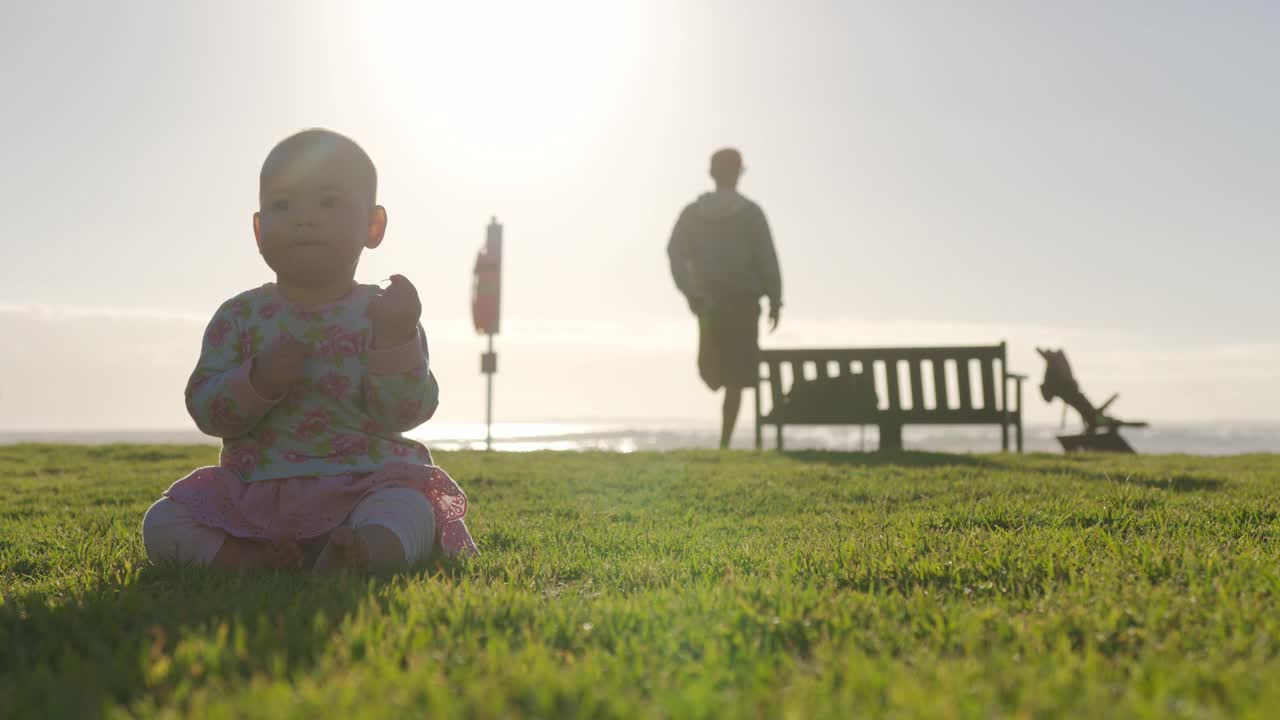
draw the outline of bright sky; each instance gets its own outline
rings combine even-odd
[[[1065,345],[1085,388],[1097,400],[1119,390],[1118,414],[1161,420],[1276,418],[1280,413],[1280,330],[1276,320],[1280,216],[1280,4],[1260,2],[665,2],[576,3],[51,2],[7,4],[0,28],[0,231],[8,253],[0,271],[0,430],[189,427],[181,396],[206,320],[222,300],[272,278],[255,251],[250,224],[260,160],[277,140],[304,126],[326,126],[354,136],[373,156],[391,221],[386,244],[364,258],[358,278],[369,282],[399,271],[417,282],[442,391],[441,421],[482,418],[481,340],[469,328],[470,269],[492,213],[506,225],[504,308],[496,409],[502,419],[657,418],[717,420],[718,400],[696,379],[693,322],[670,280],[664,247],[679,209],[707,187],[706,158],[723,144],[742,148],[748,168],[741,190],[764,206],[774,231],[784,276],[784,325],[765,347],[1010,342],[1013,369],[1041,376],[1036,344]],[[1040,402],[1031,383],[1028,418],[1056,421],[1058,409]]]

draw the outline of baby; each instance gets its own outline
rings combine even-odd
[[[430,370],[427,344],[419,321],[422,309],[415,287],[404,276],[393,276],[388,289],[355,283],[354,276],[362,251],[382,244],[388,215],[376,201],[376,170],[369,156],[352,139],[316,128],[293,135],[272,148],[260,170],[259,211],[252,216],[258,250],[277,280],[234,297],[218,309],[204,335],[200,358],[185,390],[187,409],[202,432],[224,439],[219,466],[201,468],[173,484],[143,517],[143,540],[149,560],[242,570],[310,567],[318,572],[404,568],[437,551],[449,556],[478,552],[463,521],[468,501],[458,485],[433,463],[426,447],[401,435],[429,419],[438,405],[438,383]]]

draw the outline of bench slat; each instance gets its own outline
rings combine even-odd
[[[940,360],[933,360],[932,364],[935,398],[935,409],[940,412],[950,408],[946,387],[945,368],[944,361]]]
[[[995,396],[996,379],[993,359],[981,359],[983,408],[987,410],[996,409]]]
[[[876,359],[884,359],[891,356],[897,359],[934,359],[959,356],[978,359],[987,358],[999,358],[1003,356],[1002,346],[988,346],[865,348],[851,348],[762,350],[760,354],[762,360],[770,360],[774,359],[792,361],[811,360],[861,361],[865,362]]]
[[[957,371],[959,398],[959,409],[966,411],[972,409],[972,399],[971,386],[969,374],[969,365],[966,357],[957,355],[952,358],[955,362]]]
[[[776,413],[783,404],[783,393],[781,367],[782,363],[777,360],[768,361],[771,394],[772,412]]]
[[[834,415],[819,419],[807,418],[803,415],[793,416],[786,413],[770,413],[761,418],[763,424],[775,425],[780,423],[786,425],[831,425],[854,424],[876,425],[881,423],[957,425],[962,424],[983,424],[998,425],[1007,420],[1007,415],[997,410],[989,411],[977,409],[965,411],[952,410],[940,412],[932,410],[877,411],[852,411],[847,414]]]
[[[921,369],[922,360],[908,360],[909,366],[910,385],[912,398],[911,406],[913,410],[920,410],[924,409],[923,396],[923,384],[921,375],[922,367]]]
[[[885,368],[885,372],[887,387],[887,392],[889,396],[888,408],[892,413],[901,410],[901,399],[899,385],[898,368],[896,359],[892,357],[887,357],[882,361]]]

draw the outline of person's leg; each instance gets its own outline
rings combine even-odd
[[[346,570],[398,570],[415,564],[431,552],[435,541],[435,514],[430,502],[418,491],[408,488],[388,488],[372,492],[356,506],[344,526],[335,529],[315,564],[316,572],[330,572]]]
[[[720,331],[718,340],[721,350],[720,365],[725,391],[722,420],[721,449],[729,448],[740,409],[742,393],[745,388],[759,385],[758,354],[758,329],[760,309],[758,300],[747,298],[736,301],[724,303],[719,310]]]
[[[216,557],[222,553],[230,538],[226,532],[196,523],[186,506],[167,497],[162,497],[147,510],[142,523],[142,532],[144,547],[149,561],[154,564],[174,563],[201,566],[213,565]]]
[[[196,521],[186,506],[167,497],[163,497],[146,512],[143,521],[143,542],[149,560],[154,564],[171,563],[240,571],[295,568],[299,565],[301,553],[297,543],[285,540],[276,542],[231,536],[223,530],[203,525]]]
[[[730,445],[733,432],[740,409],[742,392],[743,388],[732,386],[726,386],[722,415],[722,429],[720,443],[721,449],[727,449]]]
[[[710,390],[717,391],[723,386],[721,368],[721,354],[718,339],[715,334],[716,327],[715,320],[710,309],[706,309],[698,318],[699,328],[697,363],[700,377]]]

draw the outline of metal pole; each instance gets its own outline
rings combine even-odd
[[[491,432],[493,397],[493,372],[486,373],[487,397],[486,422],[486,451],[492,451],[492,436]],[[488,352],[491,357],[493,353],[493,335],[488,333]]]

